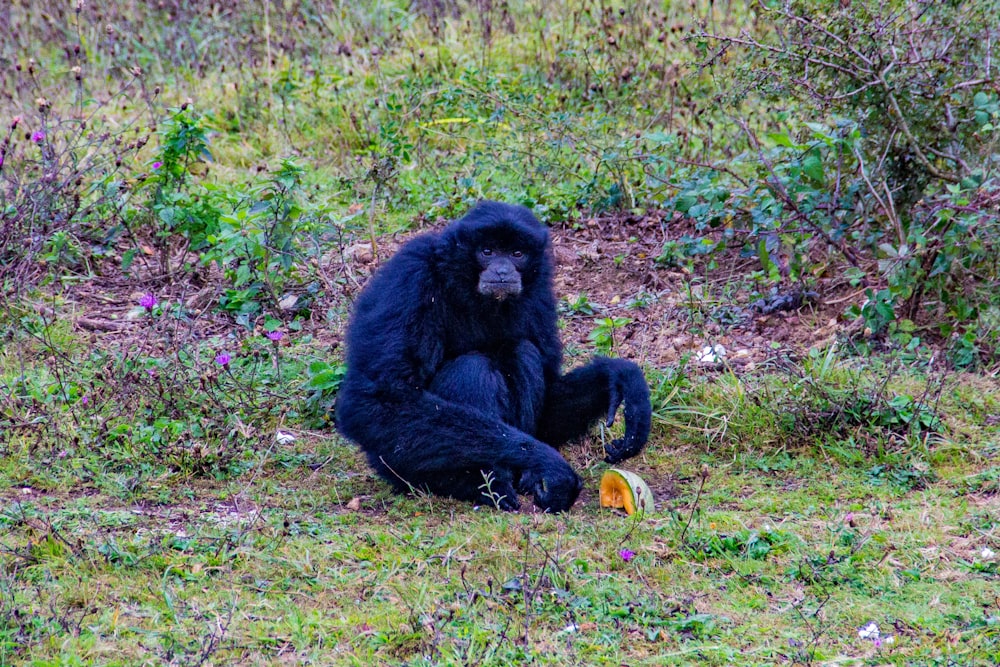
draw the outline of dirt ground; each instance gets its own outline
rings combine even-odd
[[[830,344],[844,325],[839,318],[851,301],[864,299],[862,290],[847,291],[848,286],[822,276],[809,294],[791,284],[771,294],[771,287],[754,285],[747,277],[760,266],[757,258],[740,258],[737,249],[730,248],[717,258],[717,268],[695,270],[659,266],[655,260],[661,254],[664,243],[692,230],[665,221],[656,214],[638,220],[617,218],[592,219],[576,229],[553,229],[553,243],[557,263],[556,290],[558,297],[572,299],[583,293],[600,309],[596,316],[569,316],[563,342],[586,345],[596,317],[612,316],[630,318],[617,353],[654,366],[675,364],[682,355],[690,355],[691,362],[708,367],[721,366],[722,355],[732,368],[750,370],[774,356],[777,351],[798,355],[812,347]],[[643,302],[640,308],[634,304],[637,297]]]
[[[662,213],[653,212],[642,217],[616,216],[595,217],[550,229],[556,263],[555,290],[562,305],[564,346],[592,348],[589,337],[601,317],[621,317],[630,320],[615,338],[615,353],[655,367],[669,366],[688,354],[690,362],[708,368],[727,366],[732,369],[750,371],[777,355],[801,355],[811,347],[828,345],[850,323],[841,317],[848,305],[864,300],[863,289],[851,287],[832,267],[818,276],[808,293],[792,284],[776,289],[766,285],[754,285],[748,276],[760,266],[756,258],[740,258],[737,247],[713,256],[718,266],[709,270],[703,264],[693,272],[656,263],[665,242],[693,232],[683,220],[667,220]],[[193,276],[178,273],[175,281],[159,272],[155,252],[147,246],[129,276],[122,275],[118,259],[111,255],[99,264],[96,277],[69,284],[63,295],[71,304],[77,329],[93,333],[92,342],[102,346],[127,344],[144,332],[142,309],[137,307],[139,296],[153,291],[161,303],[184,304],[192,319],[184,326],[194,339],[246,332],[229,317],[211,310],[222,290],[222,278],[217,267],[200,267]],[[330,349],[338,348],[343,336],[343,321],[333,327],[321,317],[331,306],[346,309],[373,270],[392,254],[413,234],[380,238],[375,262],[369,242],[359,241],[327,254],[316,266],[331,301],[312,304],[312,318],[303,328]],[[592,312],[569,306],[584,295]],[[194,260],[178,253],[170,262],[174,267]],[[435,229],[446,223],[439,220],[426,228]]]

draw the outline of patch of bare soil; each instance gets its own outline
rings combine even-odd
[[[556,265],[555,290],[566,305],[584,296],[595,312],[589,314],[565,305],[563,341],[567,347],[592,347],[589,337],[600,317],[622,317],[631,320],[615,338],[616,354],[655,367],[669,366],[685,355],[707,370],[724,367],[719,357],[703,358],[707,346],[722,346],[727,366],[737,370],[751,370],[780,353],[801,354],[811,347],[829,344],[844,327],[839,316],[851,302],[860,302],[864,295],[836,276],[834,267],[819,277],[811,292],[805,293],[791,285],[760,297],[770,288],[752,285],[748,275],[758,267],[756,259],[742,259],[734,248],[715,258],[719,268],[692,273],[656,263],[666,242],[694,232],[686,221],[655,211],[643,216],[609,215],[551,229]],[[243,337],[251,333],[214,308],[223,292],[223,279],[216,267],[201,267],[194,273],[162,274],[150,253],[134,264],[131,276],[122,275],[113,256],[99,265],[99,274],[89,280],[73,283],[63,295],[71,305],[75,327],[91,334],[90,341],[97,346],[138,348],[154,345],[138,298],[153,292],[161,304],[183,305],[188,319],[174,321],[172,338],[191,341],[217,336]],[[330,252],[316,268],[325,288],[325,299],[311,304],[312,319],[303,325],[320,346],[334,351],[342,340],[344,321],[331,327],[324,314],[333,308],[345,311],[372,272],[404,243],[410,234],[380,238],[375,248],[363,239]],[[194,258],[172,257],[173,267]],[[51,307],[40,305],[43,314],[53,314]],[[430,226],[440,228],[444,220]]]
[[[694,273],[657,264],[664,243],[693,232],[683,220],[667,219],[656,212],[640,218],[619,216],[587,219],[582,225],[552,229],[557,269],[555,285],[559,298],[573,300],[585,294],[598,313],[591,316],[567,313],[564,343],[587,345],[597,317],[623,317],[631,320],[616,343],[618,355],[654,366],[668,366],[686,354],[706,369],[721,367],[721,345],[726,363],[737,370],[750,370],[780,353],[802,354],[811,347],[829,344],[844,327],[839,316],[851,302],[863,300],[862,293],[831,277],[820,276],[816,287],[806,292],[791,285],[776,291],[752,283],[748,276],[759,266],[756,259],[742,259],[734,248],[716,257],[718,268]]]

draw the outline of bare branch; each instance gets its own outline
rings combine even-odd
[[[893,124],[897,126],[906,138],[908,144],[918,161],[933,177],[953,183],[960,182],[960,178],[954,174],[937,169],[927,157],[920,143],[913,134],[898,103],[892,87],[884,78],[888,68],[879,75],[880,82],[886,93],[893,115]]]

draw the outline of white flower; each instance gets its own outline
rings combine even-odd
[[[863,639],[869,639],[874,640],[879,638],[879,629],[876,623],[872,621],[867,624],[858,630],[858,636]]]
[[[997,555],[994,551],[988,547],[984,547],[980,553],[981,558],[984,560],[991,560]]]

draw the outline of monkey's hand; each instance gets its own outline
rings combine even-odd
[[[521,477],[519,487],[522,492],[533,494],[535,505],[545,511],[554,513],[568,510],[574,503],[583,487],[582,479],[556,451],[544,445],[550,451],[542,463],[535,467],[524,471]]]

